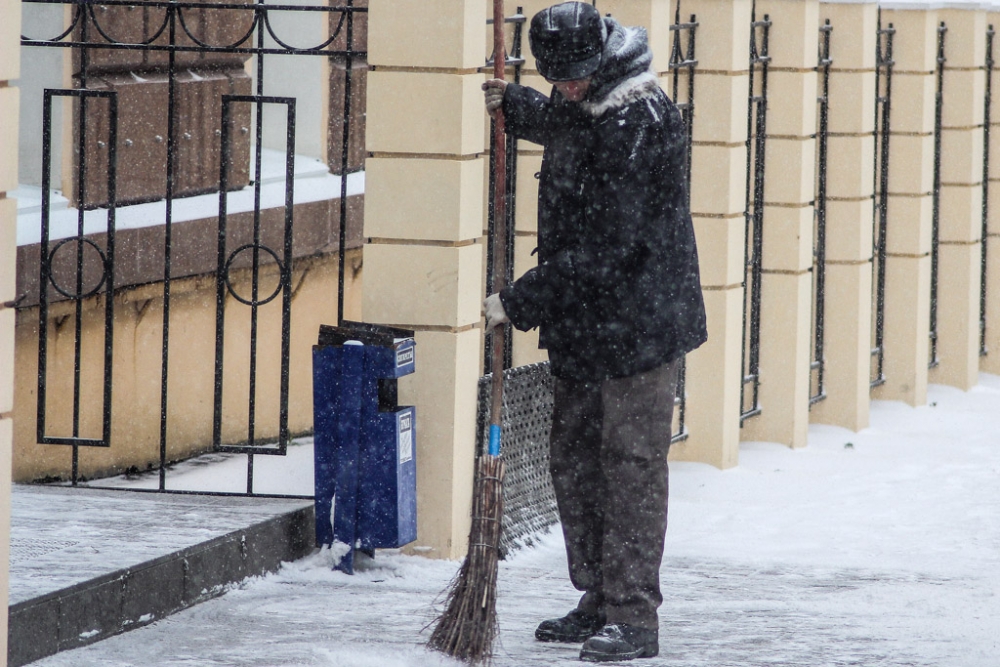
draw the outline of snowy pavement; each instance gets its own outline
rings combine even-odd
[[[984,374],[970,393],[932,385],[928,406],[913,408],[894,402],[875,402],[869,428],[857,434],[830,426],[811,426],[808,448],[795,451],[770,443],[743,443],[739,467],[723,472],[702,464],[672,463],[670,522],[662,578],[665,600],[661,610],[660,657],[634,663],[651,667],[823,666],[992,667],[1000,663],[1000,378]],[[135,631],[33,663],[45,667],[203,666],[276,667],[438,667],[456,664],[423,649],[438,598],[459,564],[383,552],[351,576],[330,570],[329,553],[322,552],[285,566],[279,573],[245,582],[222,596]],[[567,582],[561,538],[557,530],[501,565],[498,611],[501,629],[494,665],[507,667],[577,664],[578,646],[534,643],[531,632],[539,620],[569,611],[578,596]]]

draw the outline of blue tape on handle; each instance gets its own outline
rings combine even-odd
[[[501,428],[497,425],[491,425],[489,433],[489,443],[488,452],[490,456],[499,456],[500,452],[501,434]]]

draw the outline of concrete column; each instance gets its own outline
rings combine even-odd
[[[0,118],[4,119],[0,126],[0,608],[7,608],[9,586],[11,481],[13,423],[15,311],[3,305],[15,299],[16,233],[16,201],[6,195],[16,188],[18,180],[18,132],[19,104],[18,89],[8,83],[18,78],[20,69],[20,3],[15,0],[0,0]],[[0,622],[0,665],[6,665],[7,647],[7,618],[4,614]]]
[[[482,241],[484,116],[480,73],[486,54],[485,3],[459,0],[371,0],[369,18],[369,62],[372,66],[367,89],[367,149],[371,154],[367,165],[366,188],[363,313],[366,321],[416,329],[418,372],[400,382],[400,401],[418,407],[418,549],[432,557],[459,558],[466,553],[475,444],[477,382],[482,370],[480,308],[484,286]]]
[[[831,55],[827,190],[827,231],[825,300],[824,375],[826,398],[812,406],[811,421],[841,426],[857,431],[869,424],[871,347],[873,214],[872,204],[874,157],[875,62],[877,29],[877,4],[871,2],[855,4],[820,3],[820,22],[831,21]]]
[[[818,26],[818,3],[814,0],[758,0],[756,10],[758,20],[767,14],[772,21],[769,36],[768,102],[761,302],[760,384],[761,414],[745,422],[741,439],[773,441],[795,447],[805,446],[808,427],[809,367],[811,359],[813,230],[815,185],[816,77]]]
[[[997,239],[1000,235],[1000,166],[1000,105],[994,104],[991,110],[990,139],[990,156],[989,195],[987,200],[988,216],[988,233],[983,242],[987,253],[986,348],[986,355],[980,358],[981,370],[993,373],[1000,373],[1000,244]],[[994,9],[987,13],[986,22],[994,29],[1000,28],[1000,9]],[[1000,77],[997,73],[998,68],[996,64],[991,73],[994,98],[1000,95]],[[1000,56],[1000,39],[994,36],[993,51],[994,61]]]
[[[985,56],[986,26],[986,11],[969,9],[941,9],[938,18],[947,25],[943,93],[940,220],[937,319],[939,365],[930,371],[929,380],[967,390],[978,383],[980,338],[979,334],[980,304],[983,143],[982,129],[984,106],[985,77],[982,69]]]
[[[673,0],[597,0],[595,5],[602,15],[610,14],[624,26],[642,26],[647,29],[649,41],[654,57],[652,68],[661,75],[666,75],[669,71],[669,65],[673,35],[669,27],[673,23],[675,3]],[[687,21],[688,15],[695,10],[684,3],[682,7],[682,20]],[[546,2],[541,6],[547,6],[556,2]]]
[[[933,166],[934,148],[935,79],[938,17],[936,10],[887,7],[883,5],[882,24],[895,26],[889,177],[889,192],[887,234],[885,341],[884,371],[886,382],[872,392],[875,398],[905,401],[913,406],[926,403],[928,375]]]
[[[687,0],[684,4],[684,15],[695,14],[700,25],[697,37],[697,55],[691,205],[701,264],[701,278],[707,313],[709,341],[687,356],[687,425],[689,438],[671,448],[674,459],[700,461],[724,468],[737,465],[740,434],[740,404],[744,231],[746,110],[748,91],[748,66],[751,5],[749,0]]]

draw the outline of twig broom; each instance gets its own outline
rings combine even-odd
[[[492,656],[492,647],[498,628],[496,613],[496,590],[503,506],[504,463],[500,455],[500,442],[503,381],[504,337],[502,329],[492,335],[492,372],[490,425],[488,453],[480,457],[476,468],[468,553],[447,594],[445,612],[438,618],[428,644],[433,649],[471,664],[488,663]],[[502,108],[495,115],[494,130],[495,167],[493,259],[493,294],[505,287],[506,265],[506,150],[505,124]],[[504,19],[503,0],[493,0],[494,78],[503,79],[505,72]]]

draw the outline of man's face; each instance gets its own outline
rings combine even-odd
[[[550,82],[559,92],[565,99],[571,102],[580,102],[584,100],[591,84],[591,77],[568,81],[560,81]]]

